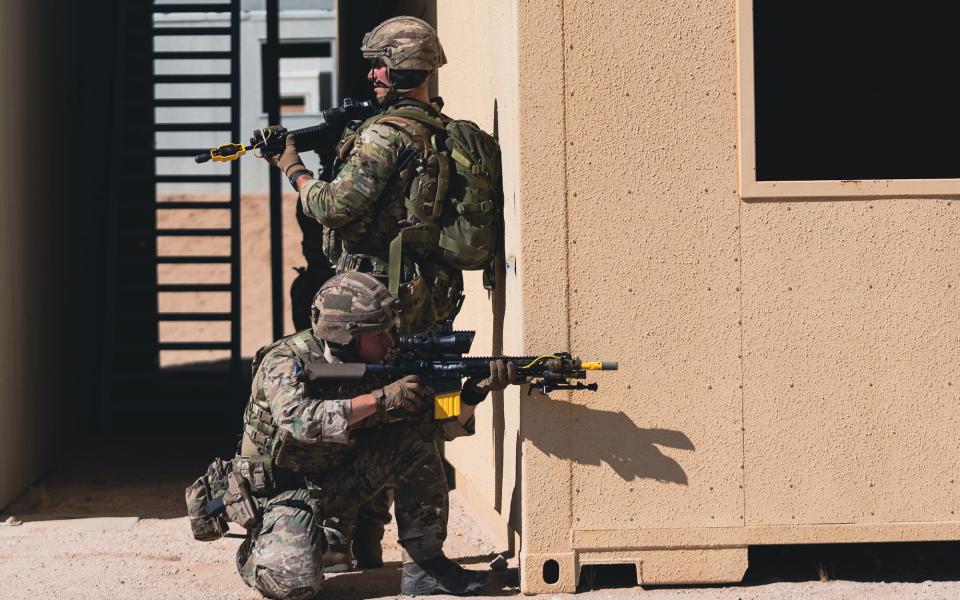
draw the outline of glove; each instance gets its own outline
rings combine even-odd
[[[412,413],[420,411],[424,407],[426,402],[433,394],[432,389],[422,383],[417,375],[408,375],[370,393],[376,398],[378,413],[396,412],[402,410]]]
[[[251,143],[265,142],[264,134],[266,134],[267,139],[272,139],[286,132],[287,130],[283,125],[271,125],[264,128],[254,130],[251,140]]]
[[[285,140],[285,145],[284,150],[277,158],[275,165],[282,170],[285,175],[289,177],[295,167],[305,168],[305,167],[296,149],[294,136],[288,134]]]
[[[494,360],[489,362],[490,375],[484,379],[470,378],[465,382],[461,396],[461,401],[469,405],[476,405],[483,401],[489,392],[503,391],[509,384],[523,384],[527,378],[517,376],[517,367],[512,361],[508,362],[501,360]]]
[[[303,167],[303,163],[296,149],[294,136],[288,134],[285,138],[285,144],[281,153],[277,155],[265,155],[264,158],[271,164],[279,168],[284,174],[288,176],[291,168],[296,165]],[[287,130],[281,126],[271,126],[267,129],[270,129],[273,135],[279,135]]]

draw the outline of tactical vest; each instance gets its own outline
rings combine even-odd
[[[426,155],[429,139],[422,135],[422,128],[412,119],[390,118],[399,114],[422,113],[424,119],[439,119],[441,114],[416,101],[402,100],[385,111],[352,128],[347,128],[337,148],[338,162],[346,161],[361,132],[372,124],[381,122],[399,131],[410,143],[400,152],[398,168],[367,214],[344,227],[325,231],[324,249],[329,260],[341,270],[356,270],[370,273],[378,277],[386,284],[393,278],[398,284],[391,291],[399,302],[399,329],[402,334],[433,330],[438,323],[454,319],[463,303],[463,282],[461,270],[445,263],[432,247],[421,253],[415,250],[395,259],[393,276],[387,271],[391,253],[390,246],[404,226],[408,226],[409,211],[408,206],[412,184],[419,189],[427,184],[424,175],[418,159]]]
[[[336,265],[342,253],[370,255],[386,260],[388,256],[389,244],[401,227],[400,223],[406,217],[404,202],[410,182],[410,161],[418,149],[412,132],[400,129],[404,136],[412,140],[400,157],[400,164],[388,181],[384,189],[364,215],[335,230],[325,228],[324,239],[324,251],[331,264]],[[346,127],[336,149],[335,172],[346,162],[361,133],[376,121],[378,115],[360,123],[354,123]],[[388,114],[395,107],[391,107],[383,114]]]
[[[252,378],[255,386],[244,412],[244,434],[241,454],[246,455],[256,454],[269,456],[273,454],[275,440],[277,429],[267,401],[260,388],[257,377],[260,365],[269,353],[282,345],[286,345],[294,354],[303,366],[314,360],[322,360],[324,353],[323,348],[310,330],[305,330],[286,337],[260,348],[256,353],[252,362]]]
[[[244,412],[244,429],[241,456],[270,456],[275,467],[302,473],[319,473],[343,463],[351,450],[353,444],[304,444],[283,433],[276,425],[267,400],[259,386],[257,374],[264,359],[275,349],[285,344],[303,367],[311,361],[324,360],[324,342],[316,337],[311,330],[305,330],[277,341],[258,350],[254,358],[252,368],[255,387]],[[313,391],[309,398],[321,400],[327,399],[350,398],[368,392],[376,386],[369,384],[355,387]]]

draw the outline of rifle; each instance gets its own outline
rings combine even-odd
[[[531,356],[463,357],[469,352],[475,335],[474,331],[441,330],[437,332],[400,335],[397,354],[381,364],[310,362],[303,371],[309,389],[354,386],[360,383],[385,384],[408,375],[415,374],[436,391],[434,416],[437,420],[460,415],[461,378],[476,377],[481,378],[489,375],[489,361],[501,360],[516,364],[518,376],[529,378],[530,390],[537,389],[546,394],[556,390],[578,390],[597,391],[598,383],[571,382],[586,378],[586,372],[594,370],[617,370],[618,362],[582,361],[565,352]]]
[[[222,144],[194,157],[195,163],[203,163],[208,161],[223,162],[235,160],[251,150],[258,157],[278,155],[283,152],[287,136],[294,135],[299,151],[320,150],[335,145],[348,121],[364,120],[381,112],[380,105],[370,100],[359,101],[347,98],[341,106],[325,109],[320,112],[320,122],[315,125],[295,130],[278,132],[271,128],[256,129],[248,145],[233,142]]]

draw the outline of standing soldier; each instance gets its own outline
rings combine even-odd
[[[304,167],[290,135],[283,154],[265,158],[282,170],[299,194],[301,211],[324,226],[324,252],[338,272],[359,271],[371,274],[387,284],[398,303],[400,333],[426,331],[455,318],[463,302],[463,269],[486,269],[485,279],[492,287],[492,267],[502,220],[502,191],[499,148],[495,140],[468,121],[456,121],[441,113],[442,100],[429,98],[429,81],[446,59],[435,30],[428,23],[409,15],[387,19],[365,36],[361,50],[372,62],[367,77],[384,112],[346,130],[336,150],[339,169],[332,181],[320,181]],[[353,550],[360,566],[381,566],[381,542],[384,523],[389,521],[389,500],[385,495],[360,510],[353,536]],[[348,525],[353,515],[346,515]]]

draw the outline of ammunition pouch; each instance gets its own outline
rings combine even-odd
[[[430,288],[421,274],[417,273],[410,280],[399,285],[398,304],[400,319],[400,331],[405,332],[427,331],[439,320]]]
[[[231,462],[233,471],[240,474],[249,484],[251,492],[256,496],[270,496],[278,489],[271,458],[267,456],[236,456]]]

